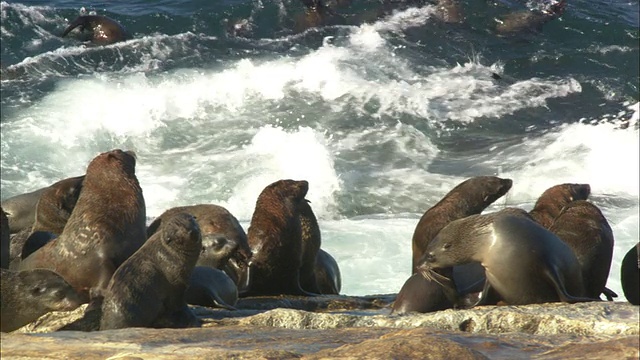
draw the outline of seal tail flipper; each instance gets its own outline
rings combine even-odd
[[[557,270],[555,266],[545,266],[544,274],[549,282],[555,289],[560,301],[568,303],[586,302],[601,301],[600,299],[591,298],[585,297],[577,297],[572,295],[568,293],[563,283],[559,281],[560,278]]]
[[[60,37],[64,37],[74,29],[80,26],[85,26],[86,22],[86,18],[82,16],[79,16],[79,17],[69,24]]]
[[[608,301],[612,301],[615,299],[612,299],[618,297],[618,294],[611,290],[605,287],[602,292],[602,294],[606,297]]]
[[[238,310],[234,306],[227,304],[224,300],[220,298],[218,294],[212,292],[208,292],[207,296],[208,295],[212,303],[217,307],[228,310]]]

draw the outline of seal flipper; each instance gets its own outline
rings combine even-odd
[[[618,294],[611,290],[605,287],[602,292],[602,294],[606,297],[608,301],[612,301],[615,299],[612,299],[618,297]]]
[[[87,18],[84,16],[79,16],[72,22],[67,27],[62,34],[61,37],[64,37],[70,33],[71,31],[80,26],[85,27],[87,23]]]
[[[560,300],[560,301],[568,303],[586,302],[601,301],[601,299],[590,298],[586,297],[579,297],[573,296],[568,293],[564,285],[560,280],[556,267],[547,265],[544,268],[543,272],[547,279],[554,288]]]

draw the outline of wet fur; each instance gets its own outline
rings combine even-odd
[[[567,183],[554,186],[544,191],[538,199],[534,207],[529,213],[534,220],[547,229],[552,225],[555,219],[566,205],[573,201],[582,200],[587,200],[590,194],[590,186],[587,184],[576,184]]]

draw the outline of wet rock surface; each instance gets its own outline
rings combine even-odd
[[[237,311],[192,307],[203,323],[201,328],[179,329],[129,329],[85,332],[97,328],[96,318],[82,318],[86,305],[74,311],[50,313],[15,332],[1,335],[1,355],[3,359],[71,359],[75,358],[148,359],[188,358],[193,359],[294,359],[366,358],[372,359],[407,358],[438,359],[445,358],[468,359],[510,359],[523,357],[541,359],[610,359],[639,358],[639,307],[624,302],[605,302],[574,304],[552,304],[517,306],[488,306],[465,310],[447,310],[427,314],[389,315],[389,306],[395,295],[360,297],[337,296],[305,297],[265,297],[240,299]]]

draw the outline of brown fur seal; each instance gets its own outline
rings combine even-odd
[[[306,202],[305,197],[308,190],[308,181],[280,180],[267,186],[258,197],[248,232],[248,240],[253,253],[251,264],[251,288],[247,295],[311,295],[306,291],[302,289],[300,283],[300,270],[302,266],[302,235],[300,217],[300,202]]]
[[[40,231],[50,232],[56,235],[61,234],[78,200],[85,175],[61,180],[44,189],[40,196],[36,206],[34,224],[31,232]]]
[[[458,185],[448,193],[435,205],[425,212],[418,223],[413,235],[412,244],[413,255],[412,266],[413,274],[417,271],[416,267],[418,262],[427,246],[443,227],[453,220],[480,213],[488,206],[508,191],[512,185],[512,180],[491,176],[481,176],[468,179]],[[453,269],[438,269],[437,272],[448,279],[453,279],[448,287],[443,287],[439,283],[421,276],[411,276],[403,285],[392,307],[392,314],[402,314],[413,311],[422,312],[436,311],[454,306],[447,298],[452,298],[452,288],[460,289],[464,293],[474,291],[476,286],[482,286],[484,279],[483,269],[477,264],[465,264],[456,272],[458,276],[454,276]]]
[[[622,260],[621,269],[621,284],[625,297],[631,304],[640,305],[640,242],[630,249]]]
[[[13,331],[37,319],[41,316],[51,311],[72,311],[84,302],[76,291],[59,275],[52,271],[44,269],[37,269],[18,272],[2,269],[0,273],[1,290],[0,295],[0,331],[5,332]]]
[[[512,35],[525,32],[541,32],[543,25],[561,16],[564,12],[566,5],[566,0],[562,0],[555,4],[545,11],[532,11],[528,10],[511,13],[506,15],[503,19],[499,20],[496,29],[497,33],[501,35]]]
[[[10,260],[10,231],[8,223],[8,219],[4,211],[0,206],[0,234],[1,232],[0,241],[0,268],[4,269],[8,269]]]
[[[572,248],[581,266],[584,283],[585,293],[587,297],[597,298],[605,291],[609,300],[613,300],[609,289],[605,290],[605,286],[609,275],[612,260],[614,245],[614,237],[611,227],[598,207],[585,200],[580,200],[572,202],[565,206],[549,229]]]
[[[47,188],[42,188],[31,192],[22,194],[6,199],[1,202],[1,206],[7,216],[11,235],[26,229],[30,230],[32,227],[35,220],[35,210],[41,194]]]
[[[338,295],[341,290],[341,274],[336,260],[327,252],[321,249],[319,249],[316,256],[315,266],[315,270],[314,270],[319,293],[321,294]]]
[[[590,186],[587,184],[576,184],[567,183],[554,186],[544,191],[535,204],[533,209],[529,213],[533,219],[544,227],[548,229],[564,207],[573,201],[582,200],[587,200],[590,194]]]
[[[234,306],[237,302],[238,296],[237,286],[226,273],[220,270],[206,266],[196,266],[193,270],[190,277],[188,286],[185,292],[185,299],[188,304],[210,307],[216,307],[231,310],[235,310]]]
[[[164,221],[159,229],[139,250],[123,263],[113,275],[104,298],[100,326],[100,330],[115,329],[131,327],[186,327],[199,325],[199,321],[187,306],[184,295],[192,272],[201,250],[201,234],[196,220],[189,214],[179,213]]]
[[[47,268],[55,271],[64,277],[78,292],[85,294],[91,291],[91,297],[98,296],[107,286],[115,270],[144,243],[146,238],[145,215],[145,204],[141,188],[135,175],[135,158],[133,154],[119,149],[103,153],[94,158],[88,166],[80,194],[75,207],[61,235],[20,262],[20,269]]]
[[[512,180],[491,176],[478,176],[466,180],[455,187],[436,204],[425,212],[417,224],[412,240],[412,273],[417,272],[417,264],[431,240],[437,235],[440,230],[450,222],[467,216],[481,213],[486,207],[508,192],[512,185]]]
[[[88,32],[89,34],[83,34],[82,40],[84,41],[89,40],[94,43],[100,45],[106,45],[121,41],[127,40],[131,38],[126,29],[116,21],[105,16],[97,15],[81,15],[69,24],[60,37],[64,37],[76,28],[80,28],[81,32]]]
[[[300,201],[299,211],[302,236],[302,264],[300,270],[300,283],[302,288],[307,291],[314,293],[321,293],[317,283],[315,270],[316,268],[317,255],[320,249],[321,243],[321,232],[317,220],[308,200]]]
[[[487,280],[479,304],[484,298],[490,289],[494,289],[504,301],[512,305],[519,305],[562,301],[571,303],[598,300],[585,297],[580,264],[570,247],[555,235],[535,222],[521,216],[517,216],[507,213],[498,212],[484,215],[475,215],[452,221],[442,229],[429,245],[420,263],[420,270],[425,277],[438,280],[438,275],[433,273],[433,269],[442,268],[478,261],[484,267]]]
[[[220,269],[226,272],[236,284],[240,293],[246,292],[249,285],[249,268],[248,263],[251,256],[251,251],[249,247],[246,233],[236,218],[225,208],[217,205],[209,204],[198,204],[198,205],[175,207],[167,210],[152,222],[147,229],[148,238],[155,232],[165,219],[181,212],[188,213],[195,217],[201,230],[204,250],[200,257],[198,265],[209,266]],[[224,252],[229,256],[223,256]]]

